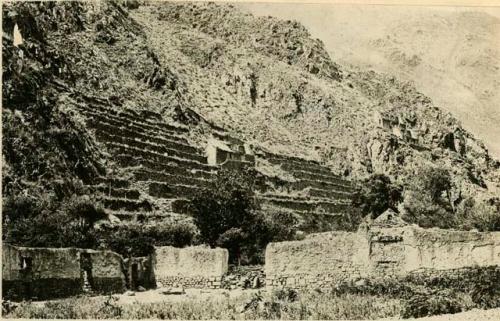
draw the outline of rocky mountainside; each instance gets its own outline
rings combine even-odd
[[[484,13],[464,12],[433,15],[420,14],[403,21],[398,21],[388,30],[378,37],[369,40],[363,44],[366,51],[373,53],[372,57],[378,57],[378,62],[366,60],[360,64],[382,72],[397,74],[407,80],[413,80],[416,86],[432,99],[437,105],[450,112],[460,120],[466,128],[484,138],[493,155],[500,156],[500,147],[498,143],[500,116],[499,96],[500,88],[500,56],[498,39],[500,39],[500,19]],[[353,62],[359,65],[361,56],[357,56]]]
[[[179,78],[186,87],[187,99],[191,107],[206,118],[226,128],[235,135],[280,152],[319,159],[355,178],[371,172],[382,171],[398,176],[408,171],[417,163],[440,163],[454,171],[461,184],[467,182],[481,189],[485,187],[484,175],[493,169],[495,162],[491,160],[484,145],[463,129],[456,119],[433,105],[432,101],[419,92],[411,85],[389,76],[338,65],[329,58],[320,40],[312,40],[308,32],[297,22],[279,20],[269,17],[254,17],[229,6],[210,4],[184,4],[167,3],[157,6],[143,6],[132,12],[132,17],[146,28],[149,41],[163,64],[178,70]],[[374,117],[379,111],[395,117],[411,119],[406,125],[414,129],[418,147],[411,146],[403,139],[396,139],[386,130],[378,130]]]
[[[500,109],[498,105],[499,67],[500,11],[499,7],[442,7],[354,5],[302,4],[291,6],[284,4],[276,4],[260,5],[247,3],[237,5],[255,14],[264,16],[271,15],[287,19],[296,19],[305,25],[315,37],[321,38],[325,43],[325,47],[337,63],[354,65],[362,68],[395,75],[400,79],[414,82],[419,91],[430,97],[437,106],[451,113],[460,120],[465,128],[484,141],[490,152],[497,160],[500,156],[500,146],[497,138],[500,134],[498,125]]]
[[[393,77],[339,65],[331,59],[320,40],[312,39],[306,29],[297,22],[266,18],[256,18],[231,6],[206,3],[146,3],[139,6],[134,2],[52,2],[46,3],[18,3],[4,6],[3,60],[5,65],[3,93],[4,125],[17,123],[30,135],[34,135],[36,149],[26,148],[17,153],[16,127],[4,131],[4,164],[8,177],[8,186],[38,183],[50,186],[55,178],[72,176],[89,181],[94,177],[117,170],[107,159],[79,115],[79,108],[99,104],[114,110],[146,110],[161,115],[171,123],[188,129],[189,143],[203,148],[215,126],[221,127],[231,135],[271,152],[317,160],[350,179],[358,179],[375,172],[384,172],[403,183],[419,165],[432,163],[450,169],[454,174],[456,190],[493,196],[499,163],[491,159],[486,148],[459,124],[456,119],[433,105],[432,101],[409,83],[399,81]],[[17,23],[24,42],[16,48],[11,36]],[[45,110],[49,111],[44,118],[33,119],[29,110]],[[35,155],[39,161],[30,173],[26,173],[26,165]],[[63,135],[69,135],[76,141],[68,145]],[[37,133],[30,133],[28,128],[37,128]],[[68,129],[59,137],[63,126]],[[41,149],[38,140],[46,143]],[[75,158],[75,149],[81,155]]]

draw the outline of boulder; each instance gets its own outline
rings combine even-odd
[[[185,292],[184,288],[180,287],[175,287],[177,288],[170,288],[160,289],[160,293],[166,295],[181,295],[185,294]]]

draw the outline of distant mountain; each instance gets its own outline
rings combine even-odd
[[[494,157],[500,159],[500,101],[499,97],[500,71],[500,9],[488,8],[380,6],[305,4],[297,5],[271,4],[265,5],[241,4],[240,6],[258,15],[271,15],[288,19],[295,19],[305,24],[314,36],[321,38],[334,61],[343,64],[350,64],[363,68],[391,74],[402,80],[413,81],[420,91],[431,98],[436,105],[445,110],[450,112],[461,121],[464,127],[483,140]]]

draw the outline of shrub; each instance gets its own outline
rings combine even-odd
[[[226,170],[222,169],[217,175],[211,185],[203,189],[190,200],[188,208],[200,233],[200,240],[213,247],[218,246],[228,247],[231,261],[240,263],[243,255],[250,257],[265,246],[262,241],[267,232],[262,215],[257,210],[257,205],[254,200],[253,186],[255,176],[253,172],[245,172],[234,170]]]
[[[144,230],[144,227],[138,224],[129,224],[123,225],[109,229],[105,229],[100,232],[100,247],[103,248],[109,249],[122,255],[125,257],[135,257],[146,256],[154,252],[154,239],[147,235]]]
[[[500,210],[493,202],[485,201],[477,201],[472,198],[467,198],[461,202],[457,208],[456,213],[456,218],[455,218],[457,227],[468,230],[472,229],[476,229],[480,231],[500,231]]]
[[[373,174],[373,175],[361,182],[353,196],[353,204],[361,208],[362,213],[366,215],[371,214],[372,218],[376,218],[386,210],[390,208],[397,210],[397,204],[401,201],[402,189],[399,185],[393,183],[388,176],[381,174]]]
[[[182,247],[195,244],[198,242],[197,238],[199,233],[196,226],[191,223],[181,223],[159,222],[153,225],[144,225],[144,234],[153,239],[155,246],[167,246]]]
[[[409,175],[407,187],[402,205],[402,218],[408,222],[416,224],[422,227],[428,228],[432,227],[449,228],[455,227],[455,221],[452,203],[449,196],[452,185],[451,173],[446,169],[433,166],[421,166],[413,173]]]
[[[290,240],[294,239],[297,231],[298,220],[296,216],[289,212],[283,212],[279,211],[269,213],[267,217],[265,218],[268,231],[268,235],[270,236],[270,241],[276,242]]]
[[[437,227],[447,229],[455,226],[455,221],[453,212],[447,208],[447,206],[441,203],[436,203],[426,192],[410,190],[405,193],[405,197],[401,207],[403,208],[401,217],[407,222],[412,224],[416,224],[422,227],[427,228]]]
[[[500,269],[498,268],[491,267],[489,268],[480,270],[477,276],[474,280],[470,294],[472,300],[478,307],[486,309],[495,308],[500,307]]]
[[[416,318],[441,314],[454,314],[462,311],[462,304],[452,291],[445,291],[433,292],[429,291],[424,293],[418,293],[404,302],[401,317],[404,318]]]

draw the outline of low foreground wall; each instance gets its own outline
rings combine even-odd
[[[89,286],[92,291],[99,293],[113,293],[125,291],[125,276],[124,276],[121,256],[113,252],[105,251],[97,251],[73,248],[33,248],[12,246],[4,244],[2,248],[2,294],[4,298],[15,299],[48,299],[76,295],[83,292],[85,286]]]
[[[166,246],[164,247],[157,247],[155,250],[155,276],[158,285],[174,287],[203,288],[220,288],[223,275],[228,271],[228,250],[219,248],[213,249],[206,247],[196,247],[178,248]]]
[[[390,277],[422,272],[429,273],[433,271],[437,274],[466,267],[500,265],[500,232],[487,233],[433,229],[424,229],[414,226],[385,228],[376,227],[360,229],[357,233],[339,232],[332,232],[313,235],[302,241],[271,243],[267,247],[265,261],[266,285],[271,287],[282,286],[295,288],[308,287],[329,287],[339,282],[369,277]]]

